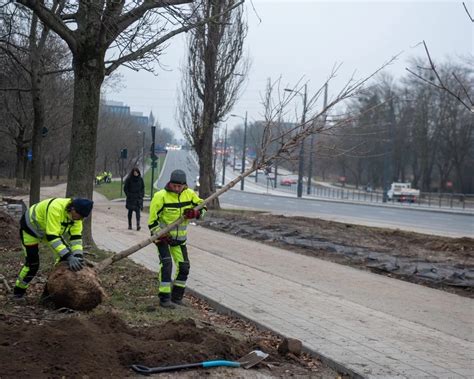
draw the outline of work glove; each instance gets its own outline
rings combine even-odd
[[[156,242],[154,243],[159,244],[170,244],[172,240],[172,238],[170,234],[166,234],[161,236],[160,236]]]
[[[198,210],[190,209],[186,209],[184,212],[184,217],[187,219],[194,219],[194,218],[198,219],[200,216],[200,211]]]
[[[84,266],[84,262],[83,255],[81,254],[75,253],[77,254],[70,254],[67,258],[67,263],[70,270],[76,272],[82,270]]]

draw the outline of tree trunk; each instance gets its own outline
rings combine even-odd
[[[32,59],[31,76],[32,100],[33,110],[34,116],[32,138],[32,159],[31,164],[30,197],[29,195],[30,205],[39,202],[40,198],[41,172],[42,148],[42,133],[44,125],[44,102],[42,96],[42,76],[39,72],[37,65],[33,64],[36,59]]]
[[[216,74],[218,46],[220,41],[219,28],[219,23],[208,23],[208,32],[206,38],[204,62],[205,66],[205,78],[202,121],[203,135],[201,139],[201,154],[199,158],[200,162],[200,197],[206,198],[212,194],[215,190],[215,172],[213,169],[213,132],[216,125]],[[210,0],[207,4],[207,10],[209,13],[205,16],[217,16],[220,12],[223,6],[218,1]],[[219,209],[220,207],[218,198],[216,198],[208,204],[209,208],[214,209]]]
[[[42,180],[43,182],[46,178],[47,166],[47,162],[46,158],[43,157],[42,160]]]
[[[71,197],[79,197],[92,199],[93,191],[93,180],[95,172],[96,143],[100,96],[100,91],[101,85],[104,79],[104,69],[103,56],[99,59],[95,53],[93,58],[82,61],[78,60],[77,56],[83,57],[85,54],[78,53],[74,58],[73,64],[75,77],[74,84],[74,101],[69,165],[66,196]],[[88,217],[84,223],[83,238],[86,244],[93,244],[91,229],[91,217]]]
[[[56,166],[56,179],[59,180],[60,176],[62,162],[59,154],[58,156],[58,160]]]
[[[50,162],[49,169],[49,178],[52,182],[53,178],[54,166],[55,165],[54,160],[53,158]]]
[[[212,151],[213,145],[212,140],[213,128],[205,128],[203,137],[202,142],[200,146],[200,154],[198,154],[199,160],[200,171],[199,176],[200,174],[199,182],[200,180],[199,195],[202,198],[206,198],[210,196],[213,192],[215,180],[215,173],[209,168],[212,168]],[[209,209],[218,209],[220,208],[218,199],[215,199],[208,204]]]
[[[16,164],[15,173],[16,181],[15,186],[19,188],[23,188],[24,166],[24,156],[26,152],[24,147],[23,144],[18,144],[17,142],[16,149]]]
[[[39,42],[37,36],[38,17],[34,14],[31,21],[29,40],[30,62],[31,94],[33,110],[32,151],[32,157],[30,169],[30,190],[29,195],[30,205],[39,202],[40,198],[41,173],[42,151],[42,136],[44,125],[44,121],[45,115],[42,83],[43,75],[41,72],[41,60],[42,52],[46,38],[49,29],[44,28]]]

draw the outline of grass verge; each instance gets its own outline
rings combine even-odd
[[[122,184],[120,180],[115,180],[110,183],[105,183],[95,186],[94,190],[100,193],[110,200],[126,197],[121,188]],[[151,192],[151,178],[152,174],[151,169],[148,169],[143,177],[144,182],[145,186],[145,195],[149,196]],[[162,167],[164,162],[164,157],[160,157],[157,163],[158,168]],[[154,182],[158,179],[160,172],[155,168]]]

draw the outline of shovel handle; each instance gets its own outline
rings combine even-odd
[[[213,361],[208,361],[202,362],[202,367],[206,368],[215,367],[223,367],[221,366],[237,368],[241,366],[241,364],[240,363],[235,361],[219,360],[215,360]]]
[[[131,367],[135,372],[146,375],[157,373],[167,372],[181,370],[181,369],[196,368],[200,367],[205,368],[217,367],[221,366],[238,368],[242,365],[238,362],[232,361],[218,360],[213,361],[208,361],[197,363],[184,364],[171,366],[157,367],[151,368],[146,366],[140,365],[132,365]]]
[[[203,367],[203,363],[193,363],[191,364],[186,364],[170,366],[157,367],[151,368],[146,366],[140,365],[132,365],[131,367],[134,371],[138,373],[147,375],[157,373],[172,371],[189,368]]]

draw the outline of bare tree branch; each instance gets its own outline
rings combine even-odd
[[[49,25],[68,45],[74,53],[77,49],[77,44],[76,39],[73,32],[67,27],[59,15],[55,14],[54,11],[49,9],[42,4],[42,2],[35,0],[17,0],[18,3],[23,5],[27,7],[36,13],[40,19],[45,25]]]
[[[439,72],[432,59],[429,50],[424,40],[423,42],[424,48],[430,65],[429,69],[437,79],[438,84],[433,82],[435,81],[428,80],[422,76],[416,73],[412,69],[406,68],[407,71],[419,79],[428,84],[439,89],[447,92],[452,96],[471,112],[474,113],[474,104],[468,90],[464,84],[455,76],[456,80],[460,85],[464,94],[467,95],[467,101],[461,97],[459,93],[455,93],[452,89],[448,87],[440,76]]]
[[[467,13],[468,17],[470,18],[471,22],[474,22],[474,18],[473,18],[468,10],[466,5],[464,1],[463,3],[462,3],[466,13]]]
[[[207,18],[196,22],[185,25],[172,31],[150,43],[148,42],[142,47],[113,61],[108,61],[109,65],[105,71],[106,75],[109,75],[121,65],[126,62],[136,61],[144,57],[148,53],[152,51],[166,42],[176,35],[199,27],[213,21],[225,14],[231,12],[235,8],[241,5],[245,1],[243,0],[226,9],[220,14],[214,17]],[[182,0],[181,3],[188,3],[189,1]],[[128,39],[129,44],[133,38]],[[155,6],[149,9],[156,8]],[[145,6],[145,2],[142,6]]]

